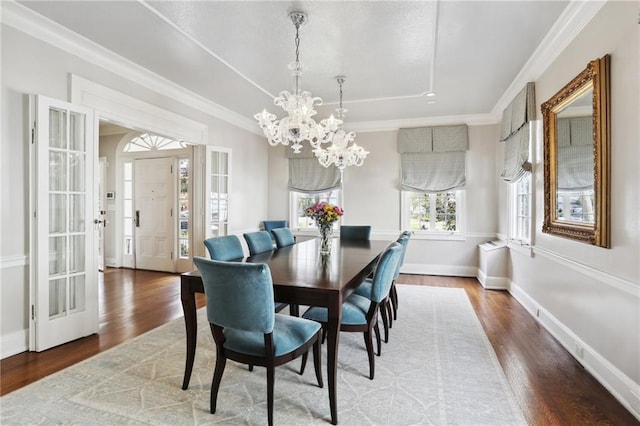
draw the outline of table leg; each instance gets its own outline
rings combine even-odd
[[[187,354],[182,389],[185,390],[188,388],[190,379],[192,372],[195,357],[197,334],[197,318],[195,298],[195,294],[190,287],[188,279],[183,278],[181,280],[181,301],[185,320],[186,332]]]
[[[327,336],[327,366],[328,386],[330,406],[331,416],[331,422],[334,426],[338,423],[337,408],[337,394],[336,390],[337,378],[337,368],[338,348],[342,310],[342,304],[340,298],[336,298],[336,300],[330,302],[328,309]]]

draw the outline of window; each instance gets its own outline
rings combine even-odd
[[[342,206],[341,197],[341,192],[339,189],[326,192],[313,194],[302,193],[294,191],[290,191],[291,208],[290,217],[290,228],[295,229],[316,229],[316,226],[313,220],[305,216],[306,209],[316,203],[323,201],[332,204]],[[340,221],[334,222],[334,227],[337,227]]]
[[[126,161],[123,165],[123,208],[124,238],[123,240],[124,244],[123,250],[125,255],[133,256],[133,227],[134,223],[133,216],[133,163],[130,161]]]
[[[523,176],[510,186],[512,193],[512,222],[510,239],[525,244],[530,244],[531,236],[531,201],[532,189],[531,191],[532,180],[531,173],[527,172]]]
[[[228,210],[231,170],[231,150],[223,148],[207,146],[207,153],[208,160],[206,165],[207,169],[206,193],[208,194],[207,207],[207,228],[206,232],[207,238],[212,237],[223,236],[228,234]]]
[[[179,210],[178,231],[178,248],[179,258],[186,259],[190,258],[189,245],[190,234],[189,225],[189,215],[190,211],[189,204],[189,187],[190,165],[190,160],[186,158],[180,158],[178,161],[179,168],[178,179],[178,206]]]
[[[463,234],[463,208],[464,190],[457,190],[434,193],[425,193],[406,191],[402,191],[402,221],[403,229],[414,231],[416,235],[431,235],[439,237],[453,237],[460,238]]]

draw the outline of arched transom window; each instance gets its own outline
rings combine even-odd
[[[134,138],[124,146],[124,152],[139,152],[157,150],[155,151],[165,150],[169,150],[186,148],[188,146],[185,142],[172,139],[161,136],[148,134],[149,133],[144,133]]]

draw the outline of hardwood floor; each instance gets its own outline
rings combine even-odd
[[[471,278],[401,275],[397,282],[407,284],[464,288],[467,293],[502,366],[508,381],[529,425],[640,425],[638,421],[602,386],[545,330],[506,292],[484,290],[475,278]],[[100,278],[100,334],[81,339],[40,353],[23,353],[2,360],[0,364],[1,379],[0,394],[3,395],[105,350],[183,315],[179,295],[180,282],[179,275],[122,269],[108,269]],[[398,321],[402,321],[402,299],[399,303]],[[204,297],[199,295],[197,301],[198,307],[204,306]],[[392,328],[390,345],[393,338]]]

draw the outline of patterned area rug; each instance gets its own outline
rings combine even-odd
[[[339,425],[525,425],[525,420],[512,395],[496,356],[464,291],[459,289],[398,285],[400,303],[397,321],[393,323],[388,344],[383,344],[382,357],[376,357],[376,380],[369,380],[366,350],[361,333],[342,333],[340,339],[338,381]],[[250,373],[245,366],[229,361],[224,374],[216,414],[209,414],[210,387],[215,361],[215,349],[203,308],[198,312],[199,330],[195,364],[189,390],[181,390],[185,353],[184,321],[180,319],[0,398],[1,409],[0,422],[4,425],[45,424],[83,424],[112,425],[116,424],[201,425],[207,424],[250,425],[266,423],[266,377],[264,368],[257,367]],[[276,369],[274,422],[279,425],[330,424],[330,416],[325,370],[325,388],[317,388],[311,364],[302,377],[296,373],[301,363],[297,360]]]

